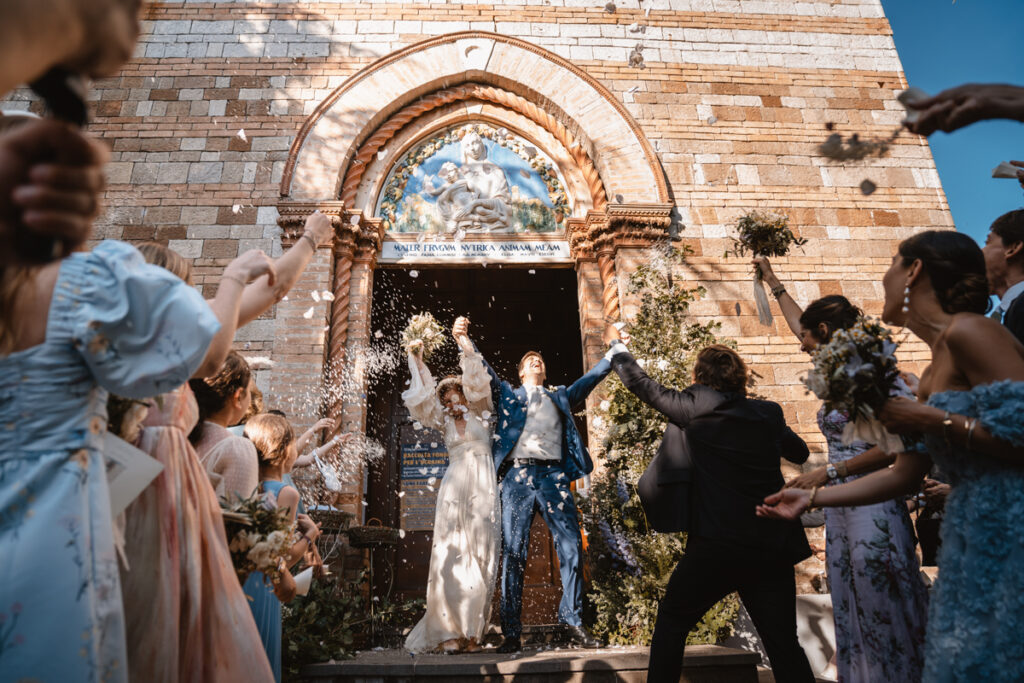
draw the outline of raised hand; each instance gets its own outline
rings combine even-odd
[[[927,136],[940,129],[948,133],[982,120],[993,119],[1012,119],[1024,122],[1024,88],[1006,84],[966,84],[948,89],[931,98],[908,102],[907,107],[921,112],[916,120],[905,124],[914,133]]]
[[[63,123],[44,120],[30,122],[0,136],[0,240],[7,246],[0,255],[0,264],[18,262],[39,262],[63,257],[80,247],[90,234],[93,220],[100,210],[99,194],[104,186],[103,164],[110,158],[107,148]]]
[[[334,429],[336,423],[334,419],[330,418],[323,418],[314,423],[311,429],[315,432],[327,429],[330,430]]]
[[[1017,177],[1023,189],[1024,187],[1024,161],[1019,161],[1011,160],[1009,163],[1014,166],[1018,167],[1020,170],[1017,171]]]
[[[409,344],[408,351],[412,356],[418,360],[422,360],[423,353],[424,347],[422,340],[415,340]]]
[[[304,229],[304,234],[309,235],[318,247],[322,245],[328,241],[332,235],[333,231],[330,219],[324,214],[318,211],[315,211],[306,218]]]
[[[234,260],[225,268],[224,276],[237,278],[247,284],[264,275],[268,276],[267,286],[274,286],[276,279],[276,271],[274,263],[262,250],[254,249],[245,252]]]
[[[463,336],[468,336],[469,320],[463,316],[459,316],[455,321],[453,325],[452,332],[453,337],[456,339]]]
[[[764,504],[756,506],[756,514],[760,517],[793,520],[797,519],[806,508],[810,497],[810,492],[804,489],[792,488],[787,488],[765,498]]]
[[[771,264],[768,258],[764,256],[757,256],[752,259],[752,263],[759,271],[764,282],[771,288],[777,287],[781,282],[774,272]]]

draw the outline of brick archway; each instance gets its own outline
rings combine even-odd
[[[652,205],[670,202],[668,186],[654,150],[624,106],[603,85],[570,62],[527,41],[487,32],[461,32],[426,40],[382,58],[357,73],[325,98],[301,128],[290,150],[280,186],[281,196],[300,201],[339,199],[342,181],[359,148],[395,113],[427,94],[472,83],[500,88],[526,98],[562,124],[594,162],[609,198],[619,203]],[[521,74],[530,74],[531,87],[520,82]]]

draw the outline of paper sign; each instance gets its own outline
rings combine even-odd
[[[165,468],[162,464],[141,450],[133,446],[110,432],[105,432],[101,448],[105,461],[112,514],[115,519]]]

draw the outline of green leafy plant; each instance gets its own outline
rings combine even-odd
[[[785,215],[753,211],[740,217],[736,223],[737,236],[732,238],[732,248],[725,252],[724,256],[744,256],[748,254],[755,256],[777,257],[787,255],[793,246],[804,246],[807,240],[796,237],[789,226],[789,219]]]
[[[655,454],[667,421],[628,391],[616,377],[611,377],[608,398],[601,403],[601,421],[607,421],[607,437],[603,446],[603,470],[593,478],[590,494],[579,501],[590,545],[589,560],[592,581],[586,618],[593,631],[613,644],[649,644],[659,604],[670,576],[685,551],[685,534],[660,534],[650,530],[636,491],[637,481]],[[735,344],[717,337],[718,322],[700,323],[689,318],[689,305],[705,294],[703,288],[689,288],[674,272],[684,261],[688,252],[665,244],[651,250],[651,257],[634,271],[629,280],[628,291],[639,297],[639,307],[630,329],[631,351],[652,378],[664,385],[681,388],[692,384],[692,368],[698,351],[713,343]],[[731,595],[712,608],[689,637],[689,643],[714,643],[730,635],[739,600]]]
[[[367,596],[367,578],[365,572],[361,572],[355,581],[344,581],[332,575],[312,582],[309,593],[283,606],[282,654],[283,678],[287,681],[300,681],[301,668],[308,665],[353,658],[357,650],[379,645],[392,646],[397,644],[389,636],[403,631],[422,610],[424,601],[419,599],[402,601],[376,600],[372,611]],[[378,643],[372,638],[372,634],[382,634]]]

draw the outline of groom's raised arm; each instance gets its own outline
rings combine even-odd
[[[597,386],[610,372],[612,368],[608,354],[589,371],[567,388],[567,392],[570,405],[574,405],[585,400],[589,395]]]

